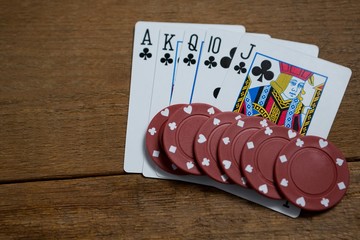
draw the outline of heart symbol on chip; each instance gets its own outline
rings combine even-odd
[[[247,165],[245,169],[245,171],[250,172],[248,173],[252,173],[253,169],[254,168],[250,165]]]
[[[214,118],[213,123],[213,125],[219,125],[220,124],[220,120],[216,118]]]
[[[191,114],[192,110],[192,106],[189,105],[189,106],[183,108],[184,112],[188,113],[186,114]]]
[[[232,163],[230,162],[232,161],[227,160],[223,160],[222,162],[225,168],[225,169],[229,169],[230,168]]]
[[[320,139],[319,142],[320,147],[323,148],[327,146],[328,144],[328,142],[326,140]]]
[[[167,108],[165,109],[162,111],[161,110],[161,115],[165,116],[166,117],[170,116],[169,115],[169,109]]]
[[[203,134],[199,134],[198,141],[197,139],[198,143],[201,143],[199,144],[206,142],[207,139],[206,138]]]
[[[230,141],[229,137],[226,137],[222,139],[223,143],[226,145],[230,143]]]
[[[288,136],[290,139],[295,137],[297,135],[296,132],[295,132],[290,129],[289,131],[288,129]]]
[[[344,161],[343,159],[338,158],[336,159],[336,163],[338,166],[342,166],[342,165]]]
[[[186,165],[188,169],[190,169],[194,167],[194,166],[193,162],[187,162]]]
[[[168,125],[171,131],[172,129],[172,131],[175,130],[177,127],[176,122],[171,122],[173,123],[169,123]]]
[[[268,192],[268,188],[266,184],[262,184],[264,185],[259,186],[258,190],[261,192],[263,192],[265,194],[269,193]]]
[[[212,115],[216,112],[215,111],[213,107],[210,108],[206,111],[211,115]]]
[[[328,207],[329,203],[329,199],[325,198],[322,198],[321,202],[320,202],[323,206]]]
[[[306,205],[306,202],[304,198],[303,197],[299,197],[301,198],[296,199],[296,204],[297,204],[303,207]]]
[[[285,187],[289,186],[288,185],[288,180],[287,180],[284,178],[283,178],[280,183],[280,185],[284,186]]]

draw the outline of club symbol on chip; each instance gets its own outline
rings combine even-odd
[[[250,172],[248,173],[252,173],[253,169],[254,168],[250,165],[247,165],[245,169],[245,171]]]
[[[321,202],[320,202],[324,207],[328,207],[329,205],[329,199],[325,198],[322,198]]]
[[[273,133],[273,130],[271,128],[267,127],[266,127],[265,131],[264,131],[266,135],[270,135],[269,136]]]
[[[148,131],[150,134],[151,135],[153,136],[157,131],[156,130],[153,126],[150,130],[149,128]]]
[[[264,120],[260,121],[260,125],[263,127],[267,127],[268,125],[267,120],[266,119],[262,119]]]
[[[140,58],[143,58],[144,60],[148,60],[147,59],[152,57],[152,54],[150,53],[148,48],[144,48],[143,50],[144,51],[139,54]]]
[[[202,165],[205,166],[209,166],[210,164],[210,160],[206,158],[203,158]]]
[[[177,127],[176,122],[172,122],[168,124],[168,125],[171,131],[172,129],[172,131],[175,130]]]
[[[296,146],[301,147],[303,146],[304,143],[305,142],[300,139],[297,139],[296,144]]]

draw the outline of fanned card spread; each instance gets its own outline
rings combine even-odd
[[[131,82],[124,165],[124,170],[129,173],[142,173],[144,177],[192,182],[217,188],[294,218],[298,217],[301,211],[321,211],[329,209],[339,203],[346,192],[349,182],[349,171],[343,154],[327,138],[351,76],[351,70],[343,66],[318,58],[319,48],[315,45],[278,39],[262,33],[247,33],[244,26],[233,25],[147,22],[138,22],[135,27],[134,35]]]

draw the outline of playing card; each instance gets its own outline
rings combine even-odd
[[[307,54],[311,56],[317,57],[319,53],[319,49],[318,46],[311,44],[297,42],[286,40],[274,38],[271,38],[272,43],[276,44],[280,46],[289,48],[305,54]]]
[[[143,164],[146,154],[144,148],[144,133],[147,127],[152,94],[153,80],[155,69],[156,55],[160,28],[170,26],[187,28],[191,27],[206,28],[217,26],[222,28],[237,29],[244,32],[245,28],[240,25],[214,25],[198,24],[176,23],[148,22],[141,21],[136,23],[134,35],[132,65],[131,82],[129,104],[127,127],[124,162],[124,171],[131,173],[141,173],[143,168]]]
[[[196,31],[192,30],[190,31],[186,31],[184,37],[184,45],[181,51],[178,67],[176,75],[176,84],[173,89],[173,93],[171,101],[171,104],[184,103],[191,103],[193,91],[196,81],[198,69],[200,64],[200,60],[206,33],[205,29]]]
[[[159,23],[143,22],[137,22],[135,29],[133,53],[132,63],[131,84],[129,102],[128,118],[124,162],[124,170],[127,172],[141,173],[145,154],[143,146],[144,139],[143,135],[146,128],[148,113],[149,114],[151,93],[152,85],[153,75],[155,68],[155,64],[159,33],[160,27],[163,25]],[[141,99],[145,99],[145,101],[140,101]]]
[[[212,103],[216,99],[220,89],[221,84],[230,65],[241,37],[243,36],[243,33],[239,32],[219,30],[215,29],[209,29],[206,34],[205,40],[202,53],[201,62],[198,68],[197,79],[193,91],[192,102],[201,102]]]
[[[156,62],[154,79],[152,92],[154,93],[151,100],[150,112],[149,119],[150,119],[159,111],[170,104],[178,62],[178,54],[180,53],[181,47],[183,41],[183,37],[185,29],[182,27],[165,27],[160,30],[160,32],[157,55]]]
[[[244,36],[240,43],[224,82],[215,106],[224,111],[229,110],[243,113],[249,116],[261,116],[276,123],[293,129],[304,135],[315,135],[326,138],[329,132],[349,80],[351,75],[351,69],[320,59],[309,56],[255,37]]]

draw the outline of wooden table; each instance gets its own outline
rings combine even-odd
[[[360,198],[359,97],[360,1],[188,1],[110,1],[1,1],[0,8],[0,222],[0,239],[51,239],[62,238],[103,239],[198,239],[264,239],[273,238],[296,239],[351,239],[360,238]],[[207,23],[244,24],[249,32],[267,33],[274,37],[319,45],[320,57],[351,68],[353,74],[332,128],[329,138],[344,152],[351,172],[351,184],[345,197],[340,204],[330,211],[319,214],[303,214],[297,219],[292,219],[252,203],[209,187],[173,181],[147,179],[138,174],[124,174],[123,164],[130,80],[133,34],[134,24],[139,20]]]

